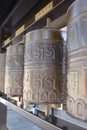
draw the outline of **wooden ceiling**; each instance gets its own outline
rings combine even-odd
[[[10,13],[18,3],[20,1],[18,0],[0,0],[0,27],[2,25],[5,20],[9,15]]]
[[[34,16],[36,11],[37,12],[42,8],[48,3],[52,0],[44,0],[44,2],[41,0],[30,0],[32,1],[28,0],[0,0],[0,45],[1,43],[1,42],[7,38],[12,35],[12,30],[15,30],[23,24],[26,23],[26,26],[32,23],[33,21],[33,14]],[[54,1],[54,4],[59,3],[57,2],[63,1],[62,4],[59,5],[55,10],[54,12],[54,10],[50,12],[50,13],[46,15],[37,22],[34,26],[36,26],[33,28],[40,28],[46,25],[44,24],[47,16],[48,17],[50,16],[52,19],[52,21],[66,13],[67,10],[71,3],[75,1],[76,0],[53,0]],[[32,30],[32,27],[31,28]]]

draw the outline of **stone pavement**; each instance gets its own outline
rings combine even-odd
[[[55,109],[54,114],[54,116],[61,119],[73,124],[81,127],[87,129],[87,121],[83,121],[75,118],[67,114],[68,113],[64,110]]]
[[[40,128],[36,125],[30,121],[14,111],[12,109],[8,108],[7,113],[7,124],[8,130],[44,130]],[[67,121],[72,124],[76,125],[83,128],[87,129],[87,122],[82,121],[72,117],[67,114],[66,111],[57,110],[57,108],[54,112],[55,117],[56,117],[63,120]]]
[[[8,130],[43,130],[40,128],[30,121],[17,113],[11,109],[9,108],[8,107],[7,114],[7,124]]]

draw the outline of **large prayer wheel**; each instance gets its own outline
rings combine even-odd
[[[0,53],[0,91],[3,92],[4,92],[5,86],[5,71],[6,57],[6,53]]]
[[[25,58],[24,69],[24,90],[23,94],[24,94],[23,98],[25,102],[31,102],[35,103],[40,102],[48,102],[53,103],[57,102],[64,101],[65,97],[64,93],[65,87],[63,83],[63,48],[64,42],[60,32],[56,30],[48,29],[42,29],[38,30],[32,31],[26,34],[25,53],[24,60]]]
[[[13,96],[21,96],[23,93],[22,94],[23,90],[23,75],[24,59],[24,46],[23,44],[19,44],[17,45],[10,46],[7,48],[6,61],[6,66],[5,81],[5,91],[8,95]]]
[[[68,77],[67,76],[68,82],[67,87],[68,91],[67,108],[68,113],[69,113],[74,116],[74,117],[79,118],[83,120],[87,120],[87,0],[76,0],[70,7],[68,10],[67,16],[68,20],[68,55],[68,73],[67,71]]]

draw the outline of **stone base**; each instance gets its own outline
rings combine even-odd
[[[73,129],[78,130],[87,130],[87,122],[85,122],[76,118],[71,116],[67,114],[66,110],[64,110],[54,109],[54,115],[52,118],[51,114],[48,118],[48,121],[53,124],[64,129],[65,130],[75,130]],[[44,112],[43,112],[39,110],[37,112],[37,116],[38,116],[43,119],[45,120],[45,116]],[[65,129],[66,128],[68,129]]]

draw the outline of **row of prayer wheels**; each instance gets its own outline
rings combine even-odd
[[[5,91],[8,95],[13,96],[22,96],[23,94],[23,98],[24,102],[35,103],[45,102],[48,103],[55,103],[60,102],[61,98],[64,102],[65,96],[64,90],[66,89],[64,85],[64,74],[63,69],[64,67],[63,62],[65,58],[64,51],[66,49],[65,46],[65,42],[64,42],[61,34],[59,31],[51,29],[41,29],[39,30],[32,31],[28,33],[27,33],[25,37],[26,37],[25,46],[25,48],[23,44],[19,44],[14,46],[10,46],[7,48],[6,57],[5,77]]]
[[[7,51],[6,54],[0,54],[0,73],[1,71],[0,80],[0,91],[6,92],[8,95],[13,96],[23,96],[23,101],[25,106],[26,103],[57,103],[62,102],[67,100],[67,111],[70,114],[75,117],[83,120],[87,120],[87,5],[87,0],[76,0],[70,7],[68,10],[67,15],[67,29],[68,34],[67,38],[68,38],[66,47],[66,43],[63,38],[60,31],[52,29],[41,29],[33,31],[30,32],[25,35],[25,46],[24,44],[20,44],[13,46],[14,45],[7,47]],[[66,68],[66,55],[67,55],[67,62],[67,69]],[[67,48],[67,53],[66,52],[66,48]],[[66,91],[66,87],[67,89],[67,94]],[[66,69],[67,73],[66,75]],[[6,61],[5,59],[6,56]],[[66,79],[67,76],[67,81]],[[67,88],[66,86],[67,83]],[[67,99],[66,98],[67,95]]]
[[[32,31],[26,34],[25,37],[25,46],[21,43],[22,44],[12,45],[8,47],[7,46],[6,57],[6,66],[4,62],[2,66],[5,70],[4,69],[3,80],[4,78],[5,82],[2,81],[2,86],[4,86],[4,90],[3,90],[8,96],[13,97],[17,96],[19,97],[23,96],[24,107],[25,106],[29,103],[57,103],[65,100],[66,96],[65,93],[66,89],[65,82],[65,74],[64,72],[65,68],[64,64],[65,60],[65,58],[66,42],[64,42],[61,32],[53,29],[40,29],[38,30]],[[5,63],[5,58],[1,56],[4,60]]]

